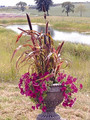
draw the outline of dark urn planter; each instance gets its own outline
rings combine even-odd
[[[45,105],[46,103],[46,108],[47,106],[46,112],[42,112],[42,113],[38,115],[36,120],[62,120],[60,116],[56,113],[55,114],[55,110],[56,106],[60,104],[63,100],[63,94],[61,90],[60,91],[61,85],[57,84],[53,84],[50,88],[51,89],[47,92],[47,96],[44,101]]]

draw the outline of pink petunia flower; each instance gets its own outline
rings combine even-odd
[[[20,92],[23,96],[24,94],[24,92],[23,88],[20,88]]]
[[[36,104],[36,105],[37,110],[40,106],[40,104]]]
[[[35,106],[32,106],[32,109],[35,110]]]
[[[43,112],[46,112],[46,106],[43,106],[42,109]]]
[[[62,91],[66,91],[66,87],[62,87],[61,89]]]
[[[84,88],[83,87],[82,83],[81,85],[80,83],[80,89]]]
[[[43,99],[43,97],[41,96],[38,98],[40,103],[42,103]]]

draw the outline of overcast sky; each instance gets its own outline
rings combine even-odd
[[[0,5],[11,6],[17,5],[15,4],[18,3],[20,1],[26,2],[28,5],[34,5],[35,4],[34,0],[0,0]],[[55,3],[61,3],[66,1],[77,2],[84,2],[89,1],[90,3],[90,0],[51,0]]]

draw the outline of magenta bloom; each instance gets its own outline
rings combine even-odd
[[[21,91],[19,92],[23,95],[24,95],[24,91],[23,88],[20,88]]]
[[[61,104],[65,107],[69,105],[68,104],[67,101],[65,101]]]
[[[45,72],[44,74],[40,73],[39,76],[37,73],[33,73],[31,76],[29,73],[26,73],[21,77],[18,85],[21,93],[23,95],[30,96],[28,97],[33,98],[34,102],[35,100],[36,102],[38,98],[38,102],[36,104],[36,106],[32,106],[32,108],[34,111],[36,107],[38,110],[39,106],[41,108],[43,112],[46,112],[46,106],[44,106],[44,96],[43,98],[44,93],[46,94],[47,89],[48,91],[49,82],[50,78],[52,78],[54,74],[49,74],[49,72]],[[72,107],[74,103],[76,100],[76,98],[72,99],[72,95],[73,93],[77,93],[78,91],[78,89],[74,83],[76,82],[77,78],[74,78],[71,76],[70,75],[66,76],[67,75],[63,73],[59,73],[57,79],[57,83],[58,81],[61,85],[62,86],[60,90],[63,92],[64,100],[62,104],[65,108],[67,106]],[[83,84],[80,84],[80,88],[81,90],[83,86],[81,85]]]
[[[38,98],[40,103],[42,103],[43,99],[43,97],[41,96]]]
[[[73,78],[73,82],[76,82],[77,78]]]
[[[62,87],[61,89],[62,91],[66,91],[66,87]]]
[[[70,100],[69,108],[70,107],[72,107],[76,100],[76,98],[73,99],[75,100]]]
[[[66,83],[64,82],[63,81],[61,85],[64,86],[65,86]]]
[[[32,95],[32,98],[36,98],[36,94],[34,92]]]
[[[32,106],[32,109],[35,110],[35,106]]]
[[[73,84],[71,85],[72,93],[77,93],[78,92],[78,88]]]
[[[47,87],[44,81],[42,84],[42,87],[43,91],[47,91]]]
[[[31,94],[33,94],[31,90],[29,90],[25,92],[26,96],[28,96],[32,97],[33,95]]]
[[[35,88],[34,86],[35,92],[35,93],[39,93],[41,90],[40,86],[36,86]]]
[[[23,79],[21,77],[18,85],[19,86],[19,90],[20,89],[23,82]]]
[[[43,112],[46,112],[46,106],[43,106],[42,109]]]
[[[68,95],[64,92],[63,91],[63,95],[65,99],[68,99]]]
[[[40,104],[36,104],[36,105],[37,110],[40,106]]]
[[[60,76],[57,78],[58,83],[59,82],[65,78],[66,76],[66,74],[61,73],[57,74]]]
[[[80,89],[84,88],[83,87],[82,83],[81,85],[80,83]]]
[[[73,80],[73,77],[69,75],[66,82],[66,85],[72,84]]]
[[[22,79],[26,79],[29,78],[29,74],[30,76],[29,71],[27,74],[26,72],[23,76],[22,74]]]

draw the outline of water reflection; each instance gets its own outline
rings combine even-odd
[[[49,28],[50,31],[53,39],[55,40],[64,41],[62,40],[67,41],[69,41],[75,43],[87,44],[90,45],[90,35],[86,34],[84,34],[77,32],[70,32],[58,31],[51,28]],[[21,32],[18,28],[19,27],[25,30],[28,30],[29,29],[28,25],[9,25],[11,26],[7,26],[6,28],[11,29],[16,32],[18,33],[22,33]],[[32,28],[33,26],[33,30],[35,30],[39,32],[43,31],[44,33],[45,31],[45,27],[43,26],[33,25]]]
[[[41,30],[44,34],[45,32],[45,26],[37,26],[37,31],[41,32]],[[52,37],[54,37],[55,36],[54,31],[50,26],[48,29],[50,32]]]

